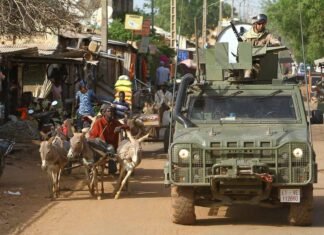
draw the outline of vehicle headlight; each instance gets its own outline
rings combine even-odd
[[[189,151],[186,149],[181,149],[178,154],[180,159],[184,160],[188,159],[189,155]]]
[[[302,158],[303,156],[303,150],[300,148],[295,148],[293,151],[293,153],[294,157],[298,158]]]

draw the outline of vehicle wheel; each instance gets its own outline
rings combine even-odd
[[[171,188],[171,193],[172,215],[172,222],[178,224],[189,225],[194,224],[196,219],[194,203],[194,192],[193,188],[189,187],[173,186]]]
[[[308,226],[312,224],[313,204],[313,185],[309,184],[302,189],[302,195],[301,202],[299,203],[293,203],[290,205],[289,220],[289,221],[291,225],[300,226]]]
[[[0,158],[0,178],[2,176],[5,166],[5,158],[6,157],[2,156]]]

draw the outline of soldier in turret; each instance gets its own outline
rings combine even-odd
[[[269,32],[266,28],[267,20],[267,16],[264,14],[260,14],[258,15],[253,17],[252,20],[252,24],[253,24],[250,30],[244,33],[242,37],[243,41],[247,42],[251,42],[253,46],[280,46],[281,42],[270,33]],[[248,80],[252,78],[257,78],[260,71],[260,65],[256,60],[253,64],[253,69],[249,69],[245,70],[244,75],[244,79]]]
[[[252,23],[253,25],[250,30],[244,33],[242,37],[243,41],[250,42],[255,46],[266,46],[264,45],[270,46],[268,45],[274,46],[278,46],[282,43],[270,33],[269,32],[266,28],[267,20],[267,16],[264,14],[260,14],[258,15],[253,17],[252,19]]]

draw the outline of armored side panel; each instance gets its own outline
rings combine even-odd
[[[238,49],[239,53],[238,54],[238,63],[230,63],[228,53],[228,43],[216,43],[215,48],[207,49],[205,50],[206,72],[206,80],[220,81],[224,81],[224,70],[250,69],[252,66],[252,51],[251,44],[243,42],[238,44]]]
[[[276,79],[278,76],[278,54],[269,54],[266,56],[261,58],[260,61],[260,70],[259,79],[257,80],[270,81],[271,83],[272,79]]]

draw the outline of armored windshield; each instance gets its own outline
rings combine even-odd
[[[228,122],[243,121],[259,122],[265,121],[267,122],[296,121],[296,112],[292,96],[288,95],[262,96],[238,96],[202,96],[190,97],[188,117],[193,122],[202,120],[209,121],[230,121]]]

